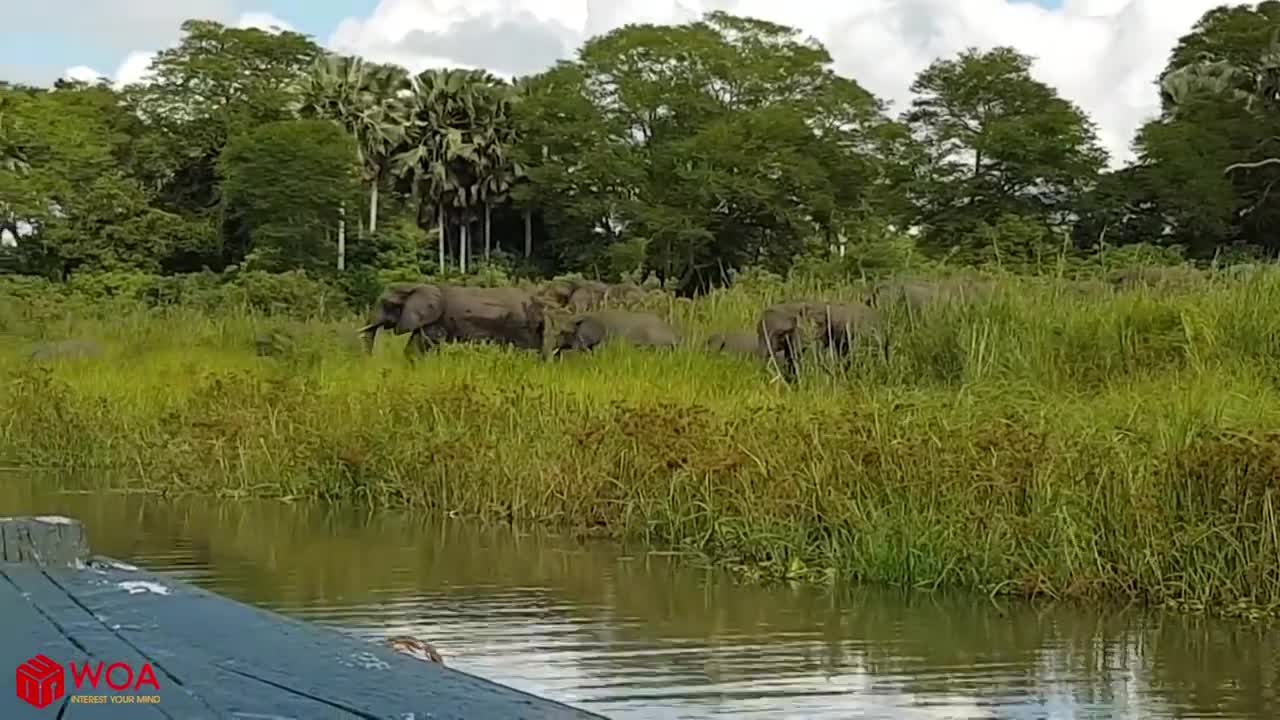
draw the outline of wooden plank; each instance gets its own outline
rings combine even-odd
[[[15,669],[38,653],[44,653],[48,657],[80,662],[87,658],[86,654],[57,628],[6,574],[4,567],[0,565],[0,618],[0,667],[8,679],[6,688],[0,692],[0,718],[46,718],[55,716],[58,703],[43,709],[38,709],[28,704],[16,695]]]
[[[213,718],[218,716],[213,708],[179,692],[173,683],[167,683],[162,668],[155,667],[160,692],[148,686],[135,691],[114,691],[100,675],[96,689],[87,682],[77,689],[68,663],[81,667],[86,660],[95,668],[100,660],[106,666],[116,662],[128,663],[135,672],[140,672],[143,664],[150,661],[115,631],[68,595],[43,569],[34,565],[8,565],[2,570],[9,585],[19,590],[30,605],[40,613],[64,640],[78,651],[72,656],[58,652],[55,645],[26,646],[29,651],[23,661],[39,652],[63,667],[66,712],[72,717],[91,711],[97,716],[113,718]],[[161,704],[79,704],[70,699],[77,695],[161,695]],[[116,679],[123,680],[122,671],[117,671]],[[26,705],[27,713],[36,709]]]
[[[209,706],[248,717],[297,717],[433,719],[499,718],[524,719],[601,717],[449,668],[421,661],[330,628],[307,623],[230,600],[191,585],[142,571],[92,564],[87,570],[50,575],[66,594],[173,679],[168,685],[161,679],[162,691],[180,680],[183,689]],[[161,692],[165,708],[176,693]]]
[[[104,559],[89,560],[84,529],[70,518],[42,516],[0,519],[0,660],[16,670],[39,654],[47,657],[21,669],[24,678],[62,679],[62,693],[49,707],[37,708],[17,696],[18,677],[8,671],[12,691],[0,694],[0,718],[142,718],[231,718],[283,720],[311,718],[376,718],[458,720],[469,718],[560,719],[601,717],[433,663],[427,663],[341,632],[242,604],[177,580]],[[157,684],[114,689],[100,675],[96,686],[76,679],[88,662],[91,669],[121,663],[111,675],[118,684],[148,664]],[[106,703],[82,704],[85,697],[102,697]],[[158,703],[141,702],[158,695]]]
[[[0,517],[0,563],[30,563],[48,566],[60,566],[81,567],[88,558],[89,550],[83,527],[79,521],[61,516],[19,516],[15,517]]]
[[[130,580],[159,583],[168,588],[168,594],[145,592],[128,596],[91,586],[73,586],[68,589],[96,613],[124,625],[124,635],[157,658],[178,648],[206,657],[210,663],[270,687],[330,704],[333,711],[343,707],[355,717],[426,716],[441,719],[487,717],[520,718],[583,718],[591,715],[441,666],[423,662],[345,634],[230,601],[196,587],[171,583],[143,572],[125,573],[114,569],[105,573],[118,582]],[[234,629],[230,632],[208,632],[210,627]]]

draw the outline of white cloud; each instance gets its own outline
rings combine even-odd
[[[64,72],[64,77],[92,82],[101,77],[106,77],[117,87],[144,80],[149,73],[148,69],[157,51],[136,50],[127,54],[124,59],[117,67],[114,73],[109,76],[89,67],[81,65],[70,68]],[[255,27],[268,32],[274,32],[278,30],[290,31],[295,29],[291,24],[269,13],[259,12],[247,12],[240,15],[234,27],[243,28]],[[168,46],[173,47],[177,45],[176,40]]]
[[[503,75],[532,72],[571,55],[584,38],[633,22],[682,22],[714,8],[791,25],[821,40],[831,52],[840,71],[851,76],[901,110],[910,102],[909,87],[916,74],[938,56],[949,57],[969,46],[1011,45],[1037,58],[1032,73],[1086,110],[1098,125],[1100,137],[1117,163],[1131,158],[1129,144],[1137,128],[1159,109],[1155,80],[1177,38],[1219,0],[1065,0],[1061,9],[1049,10],[1026,2],[1010,3],[1003,0],[856,0],[846,3],[812,0],[475,0],[383,0],[369,17],[344,19],[328,41],[332,49],[405,65],[414,71],[431,66],[485,67]]]
[[[62,77],[67,79],[89,83],[93,83],[102,77],[102,74],[90,67],[82,65],[78,65],[67,69]]]
[[[248,12],[241,14],[236,24],[237,28],[257,28],[268,32],[281,31],[295,31],[294,26],[284,20],[266,12]]]
[[[1159,109],[1155,80],[1177,38],[1188,31],[1197,18],[1222,0],[1064,0],[1060,9],[1048,10],[1024,0],[854,0],[843,4],[822,0],[460,0],[382,0],[369,16],[344,19],[326,42],[331,49],[403,65],[415,71],[434,66],[485,68],[504,76],[537,72],[558,59],[571,56],[584,39],[632,22],[684,22],[714,8],[791,25],[821,40],[832,53],[838,69],[902,110],[910,101],[909,87],[916,74],[937,57],[949,57],[969,46],[1011,45],[1037,58],[1032,72],[1090,113],[1115,164],[1132,158],[1129,145],[1136,129]],[[140,80],[154,52],[139,50],[130,53],[109,77],[118,84]],[[243,12],[236,26],[293,28],[267,12]],[[69,77],[95,77],[99,71],[79,65],[66,71]],[[200,0],[212,10],[239,5],[239,0]]]

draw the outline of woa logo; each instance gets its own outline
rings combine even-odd
[[[65,691],[63,667],[40,653],[18,666],[16,673],[16,691],[19,698],[38,708],[43,708],[62,697]]]

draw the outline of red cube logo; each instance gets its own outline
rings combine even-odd
[[[19,665],[16,672],[16,692],[19,698],[38,708],[44,708],[64,695],[64,672],[62,667],[45,656],[40,654]]]

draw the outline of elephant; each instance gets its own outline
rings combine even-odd
[[[632,282],[615,284],[593,283],[582,284],[573,290],[568,300],[569,309],[577,313],[583,313],[613,305],[625,305],[642,299],[646,292]]]
[[[1250,262],[1234,264],[1224,267],[1219,270],[1220,275],[1230,281],[1248,281],[1258,276],[1263,271],[1263,267],[1255,263]]]
[[[259,334],[255,339],[255,350],[257,355],[262,357],[286,355],[293,351],[296,346],[296,341],[290,332],[276,329]]]
[[[870,297],[872,306],[882,308],[894,303],[901,303],[914,313],[934,304],[982,298],[988,296],[991,290],[989,283],[961,278],[948,278],[935,281],[895,281],[880,283],[872,289]]]
[[[1068,280],[1061,285],[1061,290],[1063,294],[1079,298],[1098,298],[1112,293],[1113,288],[1103,281],[1092,279],[1084,279],[1082,280]]]
[[[565,278],[552,281],[538,291],[538,295],[544,302],[562,308],[568,308],[575,293],[579,293],[581,298],[586,299],[596,296],[602,297],[607,291],[608,285],[602,282],[577,278]]]
[[[930,281],[912,280],[883,282],[871,288],[866,304],[883,312],[888,312],[895,308],[901,308],[906,314],[910,322],[914,323],[921,313],[930,308],[946,305],[961,304],[989,297],[995,287],[988,281],[956,277]]]
[[[1107,279],[1116,289],[1127,290],[1143,287],[1184,289],[1205,278],[1205,273],[1197,268],[1184,266],[1140,266],[1115,270],[1107,274]]]
[[[364,337],[366,352],[371,352],[378,329],[389,329],[398,335],[412,333],[404,351],[407,357],[423,354],[440,341],[483,341],[536,350],[541,346],[546,324],[545,305],[529,291],[515,288],[489,288],[397,283],[388,286],[381,295],[368,323],[358,331]]]
[[[839,303],[800,301],[772,305],[762,312],[757,329],[757,340],[763,356],[776,362],[786,378],[794,378],[798,370],[798,358],[809,340],[809,330],[815,330],[813,340],[819,348],[833,353],[846,360],[857,343],[865,337],[874,337],[881,347],[885,360],[889,361],[889,332],[883,313],[863,302]]]
[[[710,335],[706,340],[705,349],[712,352],[722,352],[752,357],[764,358],[768,355],[761,347],[756,333],[738,330],[740,331],[717,332]]]
[[[555,334],[550,345],[544,350],[544,357],[549,359],[565,350],[592,350],[610,338],[617,338],[630,344],[643,347],[676,347],[681,341],[680,333],[663,319],[651,313],[612,309],[591,312],[571,317]]]
[[[583,313],[597,309],[604,305],[609,295],[610,286],[597,282],[588,282],[580,285],[573,289],[567,301],[568,308],[574,313]]]
[[[33,361],[40,362],[59,359],[92,358],[100,357],[103,353],[102,345],[93,340],[72,338],[58,341],[42,342],[29,351],[28,358]]]
[[[629,282],[610,284],[597,281],[572,278],[555,281],[541,291],[540,295],[555,304],[568,309],[574,313],[584,313],[599,309],[609,305],[624,305],[645,297],[645,292],[641,287]]]

